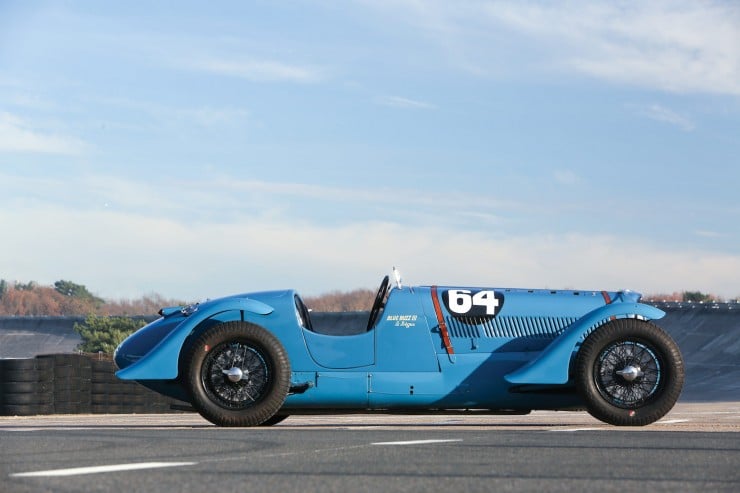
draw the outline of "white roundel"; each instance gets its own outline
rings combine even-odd
[[[504,298],[503,293],[498,293],[493,290],[487,289],[473,290],[475,289],[448,289],[442,293],[443,302],[451,315],[455,317],[471,317],[492,318],[496,316],[503,306]]]

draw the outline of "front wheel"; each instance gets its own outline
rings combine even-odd
[[[272,417],[260,424],[260,426],[264,426],[264,427],[277,425],[285,420],[290,416],[286,414],[276,414],[272,416]]]
[[[204,418],[219,426],[258,426],[272,419],[284,402],[290,386],[290,365],[284,348],[278,339],[264,328],[246,322],[225,322],[209,330],[199,337],[191,347],[187,360],[186,380],[193,406]]]
[[[591,333],[583,343],[576,359],[576,380],[578,389],[586,402],[589,413],[601,421],[618,426],[643,426],[658,420],[671,410],[680,395],[684,380],[684,366],[678,346],[668,334],[652,323],[636,319],[618,319],[610,322]]]

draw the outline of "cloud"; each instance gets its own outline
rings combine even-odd
[[[740,95],[740,10],[734,2],[697,2],[689,0],[671,0],[611,2],[607,1],[535,2],[483,1],[462,4],[443,1],[420,2],[409,0],[388,2],[366,2],[367,8],[384,10],[390,18],[399,19],[424,33],[431,42],[441,46],[447,61],[471,73],[496,75],[538,71],[577,73],[614,83],[632,85],[672,92]]]
[[[435,105],[425,102],[406,98],[390,96],[381,97],[376,99],[377,103],[384,106],[406,109],[426,110],[431,109],[437,109]]]
[[[135,112],[146,115],[152,119],[157,120],[156,125],[160,126],[164,123],[170,123],[174,121],[183,121],[189,123],[194,123],[203,127],[212,127],[220,125],[232,125],[249,119],[250,113],[245,109],[233,106],[225,107],[205,105],[197,107],[178,107],[165,105],[155,101],[139,100],[125,98],[97,97],[90,100],[94,102],[119,109]],[[149,124],[140,124],[144,128],[149,128]],[[136,121],[142,121],[139,116]]]
[[[175,113],[185,120],[192,121],[204,127],[210,127],[223,124],[230,124],[237,121],[241,121],[245,120],[249,117],[249,113],[245,110],[232,108],[216,108],[206,107],[195,108],[191,109],[175,110]]]
[[[0,260],[0,272],[11,278],[49,283],[62,278],[81,282],[104,297],[131,297],[151,292],[188,299],[199,299],[237,292],[294,287],[306,294],[316,294],[336,289],[372,287],[393,264],[401,268],[405,278],[412,284],[461,284],[498,287],[575,288],[589,290],[629,288],[650,293],[694,289],[735,297],[740,266],[740,256],[699,250],[670,250],[635,237],[573,234],[514,236],[496,239],[478,232],[452,231],[444,225],[401,225],[393,222],[363,221],[340,225],[328,225],[284,219],[278,221],[244,217],[237,223],[190,223],[159,217],[102,210],[79,210],[41,206],[18,211],[0,209],[0,223],[13,233],[4,238],[4,254]]]
[[[557,183],[568,186],[572,186],[579,185],[583,183],[583,179],[577,174],[571,170],[556,170],[553,174],[554,178]]]
[[[272,60],[242,59],[210,58],[201,58],[203,59],[187,62],[186,67],[192,69],[220,75],[242,78],[254,82],[277,82],[312,83],[321,81],[325,77],[322,71],[314,67],[296,65]]]
[[[727,236],[725,233],[721,233],[716,231],[704,230],[698,230],[693,232],[697,236],[704,238],[714,239],[723,238]]]
[[[637,108],[638,114],[650,119],[675,126],[686,132],[694,131],[695,127],[694,123],[688,118],[674,111],[657,104],[651,104],[651,105]]]
[[[657,1],[621,4],[606,4],[558,13],[554,8],[546,12],[559,24],[557,31],[549,31],[543,24],[539,26],[545,36],[566,41],[570,46],[562,59],[577,71],[609,81],[659,89],[671,92],[688,93],[692,92],[740,95],[740,11],[731,4]]]
[[[402,209],[414,212],[412,217],[396,213],[397,204],[378,204],[378,197],[392,193],[306,184],[232,180],[214,177],[206,181],[171,180],[167,185],[100,176],[20,177],[0,173],[0,223],[9,234],[4,236],[0,272],[4,278],[51,283],[62,278],[82,283],[104,297],[134,297],[154,291],[169,297],[196,299],[255,290],[295,287],[305,294],[317,294],[335,289],[373,288],[379,277],[396,264],[410,283],[466,284],[499,287],[529,287],[593,289],[630,289],[651,293],[691,289],[737,297],[737,279],[740,275],[740,255],[682,245],[670,247],[658,240],[651,242],[640,235],[619,234],[551,233],[504,227],[509,213],[525,214],[521,205],[497,203],[491,198],[460,195],[431,198],[421,192],[404,195]],[[331,221],[321,220],[314,207],[322,201],[331,212]],[[336,221],[338,207],[351,212]],[[696,233],[711,238],[712,233]]]
[[[242,180],[228,176],[211,175],[195,180],[176,177],[167,181],[167,186],[146,180],[134,180],[99,174],[67,174],[61,177],[43,176],[22,176],[0,172],[0,207],[15,209],[32,203],[81,209],[98,208],[106,204],[111,211],[194,222],[213,222],[235,223],[247,218],[260,218],[264,220],[300,220],[319,221],[323,218],[339,223],[345,223],[359,217],[392,217],[396,222],[411,223],[432,223],[443,221],[463,227],[489,226],[492,221],[501,222],[509,210],[523,210],[524,205],[480,196],[451,192],[442,197],[434,197],[421,191],[405,190],[402,197],[403,208],[378,198],[398,196],[395,189],[370,189],[287,182],[271,182],[256,180]]]
[[[0,112],[0,152],[22,152],[51,154],[74,155],[84,154],[88,148],[88,144],[81,140],[73,137],[38,131],[26,121],[12,114],[5,112]]]

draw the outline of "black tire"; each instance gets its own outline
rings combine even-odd
[[[53,404],[43,404],[43,403],[36,406],[36,414],[39,415],[48,415],[55,414]]]
[[[0,382],[0,401],[3,394],[12,393],[35,393],[40,391],[40,382]]]
[[[597,329],[586,338],[577,355],[575,368],[577,388],[586,402],[588,412],[597,419],[618,426],[642,426],[655,422],[670,411],[680,395],[684,381],[684,365],[679,348],[670,336],[660,328],[652,323],[636,319],[616,319]]]
[[[53,394],[49,393],[37,393],[38,403],[40,405],[46,405],[53,404],[54,402],[54,398]]]
[[[287,414],[276,414],[272,416],[272,417],[260,424],[260,426],[272,426],[282,422],[283,421],[289,417],[289,415]]]
[[[59,403],[78,402],[82,400],[83,394],[79,391],[66,391],[55,391],[53,394],[54,403]]]
[[[39,404],[39,396],[35,393],[8,393],[0,396],[0,404],[7,405],[35,405]]]
[[[40,374],[40,371],[35,369],[26,369],[22,370],[7,370],[0,374],[0,380],[6,383],[31,382],[38,382],[44,380],[51,380],[53,376],[51,373]],[[50,370],[43,370],[43,372],[50,372]]]
[[[110,374],[114,372],[115,368],[113,362],[105,360],[91,360],[91,364],[92,372],[95,373]]]
[[[81,381],[77,378],[70,378],[56,379],[55,377],[54,384],[54,391],[75,391],[79,392],[81,388]]]
[[[37,356],[35,360],[37,369],[43,369],[48,370],[53,368],[54,364],[53,359],[50,358],[42,355],[43,356]]]
[[[92,394],[107,394],[109,390],[109,384],[105,383],[97,383],[97,382],[91,384],[90,391]]]
[[[79,403],[54,403],[54,414],[80,414],[80,407]]]
[[[202,334],[191,347],[185,361],[187,367],[185,378],[193,406],[204,418],[219,426],[258,426],[273,417],[283,404],[290,386],[290,364],[284,347],[276,337],[264,328],[245,322],[227,322],[218,325]],[[232,369],[234,374],[228,376],[224,373]]]
[[[36,359],[31,358],[27,359],[0,359],[0,376],[5,372],[29,370],[33,370],[37,369]]]
[[[63,366],[54,366],[54,376],[55,380],[63,380],[73,378],[77,378],[79,375],[79,369],[80,368],[68,365]]]
[[[10,404],[6,405],[0,405],[0,415],[7,416],[29,416],[36,415],[40,413],[40,409],[38,405],[15,405]]]

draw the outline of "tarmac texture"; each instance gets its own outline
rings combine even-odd
[[[690,491],[735,492],[740,489],[740,402],[704,404],[680,404],[661,421],[641,428],[620,428],[602,424],[584,413],[538,411],[526,416],[404,416],[370,415],[291,417],[273,428],[217,428],[196,415],[53,416],[0,419],[0,489],[6,493],[48,491],[141,491],[154,492],[239,491],[262,492],[289,491],[313,492],[442,491],[596,491],[611,492],[640,491],[665,492]]]

